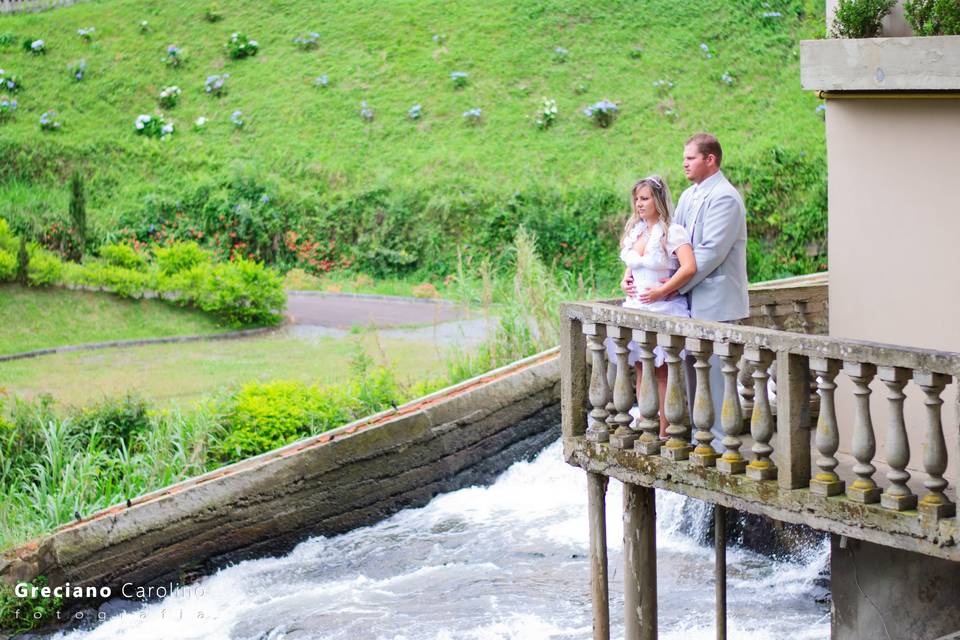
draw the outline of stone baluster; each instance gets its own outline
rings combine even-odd
[[[739,367],[738,382],[739,386],[738,390],[741,404],[741,415],[744,421],[739,432],[740,433],[748,433],[751,418],[753,411],[755,394],[754,381],[752,376],[753,370],[752,364],[745,357],[740,360]]]
[[[769,375],[768,369],[773,358],[773,353],[760,347],[748,347],[745,351],[745,356],[752,366],[755,392],[754,399],[754,406],[751,418],[751,434],[755,442],[752,448],[755,457],[746,467],[747,476],[755,480],[769,480],[777,478],[777,469],[770,457],[774,449],[769,443],[773,435],[773,420],[768,397],[767,386]]]
[[[910,447],[904,419],[904,397],[903,389],[911,377],[911,370],[899,367],[878,367],[879,376],[888,388],[889,419],[885,445],[885,453],[886,461],[891,467],[886,476],[890,483],[881,496],[881,505],[886,508],[898,511],[913,509],[917,507],[917,496],[911,492],[907,484],[912,474],[905,470],[910,458]]]
[[[665,399],[664,414],[668,422],[667,433],[669,439],[661,450],[661,456],[674,461],[679,461],[688,459],[691,448],[687,439],[687,426],[685,421],[687,410],[686,392],[683,375],[681,369],[682,365],[679,353],[684,344],[684,337],[667,334],[658,334],[658,345],[663,348],[666,354],[666,362],[668,369],[668,375]]]
[[[607,387],[611,392],[608,396],[608,400],[605,408],[608,414],[606,420],[608,428],[608,433],[612,433],[617,427],[615,420],[617,412],[613,399],[613,390],[615,385],[617,368],[615,358],[608,355],[606,370]],[[606,339],[612,343],[612,338],[609,337]]]
[[[940,397],[945,387],[950,381],[950,377],[942,374],[916,371],[913,379],[921,388],[925,395],[924,403],[927,410],[927,431],[923,462],[928,478],[923,482],[927,492],[920,501],[917,508],[921,514],[936,519],[954,516],[957,508],[943,493],[949,483],[943,476],[947,466],[947,454],[941,419],[941,409],[943,401]]]
[[[714,351],[718,356],[723,364],[721,370],[724,377],[724,391],[721,415],[721,425],[725,434],[722,443],[726,451],[716,463],[717,469],[721,472],[727,474],[737,474],[745,472],[746,462],[739,451],[742,444],[739,435],[742,429],[743,421],[741,404],[737,386],[738,367],[743,351],[743,345],[727,342],[719,342],[714,344]]]
[[[781,327],[776,319],[776,310],[777,306],[776,303],[764,303],[762,306],[762,310],[766,323],[768,329],[777,330],[781,330]]]
[[[694,365],[696,380],[692,421],[697,430],[694,435],[696,445],[689,458],[694,465],[706,467],[715,466],[716,460],[719,456],[710,444],[715,437],[711,431],[715,418],[715,414],[711,393],[709,377],[710,373],[710,357],[713,352],[713,345],[711,341],[695,338],[686,338],[686,351],[696,359]]]
[[[853,501],[866,504],[879,502],[881,493],[872,477],[876,470],[872,462],[876,449],[876,444],[870,409],[870,384],[876,373],[876,367],[872,364],[853,362],[844,362],[844,371],[854,384],[855,405],[854,410],[854,422],[852,442],[852,452],[857,461],[852,470],[858,477],[847,489],[847,497]]]
[[[839,495],[844,492],[845,484],[834,471],[839,463],[835,456],[839,443],[839,430],[835,406],[835,391],[837,386],[834,381],[840,370],[840,362],[831,358],[812,357],[810,361],[810,366],[820,378],[819,387],[821,403],[816,429],[815,441],[819,456],[816,461],[818,470],[810,484],[811,493],[825,497]]]
[[[587,346],[591,359],[591,373],[588,398],[593,409],[589,412],[589,423],[586,433],[586,440],[600,443],[609,441],[609,433],[606,421],[609,415],[606,406],[611,397],[611,390],[607,383],[606,370],[606,363],[604,339],[606,334],[605,325],[584,323],[582,329],[587,338]]]
[[[632,417],[629,413],[634,403],[634,390],[628,362],[630,330],[619,326],[607,326],[607,335],[613,339],[617,361],[615,382],[613,388],[613,402],[617,412],[613,419],[617,429],[609,435],[610,447],[625,449],[632,449],[637,436],[631,427]]]
[[[640,383],[638,403],[642,420],[639,425],[641,434],[635,444],[635,450],[645,455],[659,455],[661,448],[661,442],[659,438],[659,397],[655,371],[655,357],[653,350],[656,345],[657,336],[656,332],[634,329],[633,338],[639,349],[639,356],[642,366],[642,375]]]

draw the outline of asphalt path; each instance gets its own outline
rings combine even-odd
[[[292,324],[341,329],[349,329],[354,326],[385,328],[412,325],[438,324],[464,319],[467,315],[464,309],[445,301],[412,299],[386,296],[369,296],[320,292],[302,292],[290,291],[287,298],[287,312]]]

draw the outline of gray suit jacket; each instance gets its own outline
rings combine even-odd
[[[746,246],[747,236],[745,207],[739,193],[721,172],[706,181],[708,192],[697,207],[694,203],[693,186],[682,192],[673,220],[686,228],[691,237],[698,269],[693,278],[680,289],[680,293],[689,295],[692,318],[715,321],[727,321],[745,318],[749,315],[748,283],[746,264]]]

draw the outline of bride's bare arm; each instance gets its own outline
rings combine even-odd
[[[675,253],[680,263],[678,270],[665,282],[658,287],[650,289],[640,293],[639,298],[641,302],[648,303],[653,302],[667,298],[690,280],[697,273],[697,264],[691,244],[683,244],[676,249]]]

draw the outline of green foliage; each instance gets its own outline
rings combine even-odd
[[[120,398],[104,400],[97,404],[75,411],[71,417],[74,423],[73,428],[88,438],[93,437],[101,438],[103,447],[108,449],[123,446],[129,447],[133,445],[134,438],[146,432],[149,426],[148,408],[145,400],[135,394],[128,394]]]
[[[87,239],[87,222],[84,189],[84,181],[80,172],[74,171],[71,176],[70,186],[71,190],[69,213],[72,224],[72,234],[74,238],[72,245],[74,249],[70,254],[64,257],[77,263],[82,259]]]
[[[196,243],[197,242],[178,242],[166,247],[155,247],[153,250],[156,261],[162,275],[169,276],[185,271],[202,264],[211,262],[211,256]]]
[[[196,289],[186,294],[192,303],[202,310],[217,314],[229,322],[240,325],[257,324],[275,324],[279,319],[279,312],[284,308],[286,300],[281,276],[261,263],[239,258],[235,261],[206,267],[202,272],[205,276]],[[198,266],[188,272],[197,273]]]
[[[837,38],[869,38],[878,36],[882,30],[881,21],[892,9],[897,0],[839,0],[834,17],[831,35]]]
[[[36,245],[31,245],[29,250],[28,281],[29,285],[34,286],[48,286],[56,284],[60,281],[62,273],[62,264],[59,258],[54,254],[43,249]]]
[[[1,218],[0,219],[0,249],[9,253],[15,253],[18,249],[19,244],[17,239],[13,234],[7,221]]]
[[[2,249],[0,249],[0,283],[5,282],[10,282],[15,279],[17,272],[17,261],[15,256],[9,252]]]
[[[98,251],[99,255],[107,264],[134,270],[141,270],[145,268],[147,264],[146,257],[127,244],[110,244],[99,247]]]
[[[19,249],[17,255],[17,264],[16,279],[22,286],[27,286],[30,279],[30,253],[25,236],[21,236],[19,242]]]
[[[102,288],[126,298],[141,298],[145,291],[152,289],[155,281],[150,274],[138,269],[133,269],[102,262],[87,262],[78,272],[68,272],[70,276],[70,283]]]
[[[62,605],[62,597],[19,598],[15,595],[13,586],[0,584],[0,632],[16,634],[26,632],[50,622]],[[39,588],[46,587],[48,583],[45,576],[39,576],[27,583]]]
[[[917,36],[960,35],[960,0],[907,0],[904,4],[904,12],[906,18]]]

